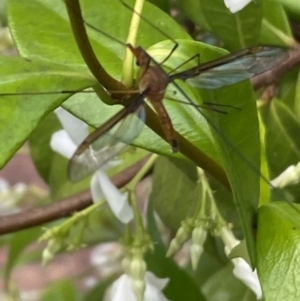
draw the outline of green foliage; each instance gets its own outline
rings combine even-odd
[[[36,228],[25,230],[18,233],[17,233],[10,238],[9,245],[9,249],[8,258],[5,269],[4,278],[7,282],[9,278],[14,266],[18,263],[18,260],[20,256],[26,247],[34,241],[36,241],[40,234],[40,229]]]
[[[259,95],[254,93],[249,82],[243,82],[216,90],[198,90],[179,81],[175,82],[197,106],[207,102],[226,106],[227,115],[204,111],[202,115],[194,107],[184,104],[186,97],[180,93],[175,85],[170,84],[164,102],[177,132],[187,140],[179,146],[186,150],[185,155],[172,153],[169,144],[147,126],[133,143],[138,149],[122,154],[123,164],[109,172],[113,175],[141,159],[149,152],[164,155],[155,163],[151,203],[166,226],[176,231],[180,226],[181,221],[194,214],[202,191],[198,182],[197,164],[218,179],[209,179],[215,199],[226,222],[233,222],[236,232],[244,235],[251,263],[258,268],[266,300],[282,300],[289,294],[289,300],[299,300],[298,269],[299,213],[287,203],[270,203],[269,195],[278,200],[299,200],[299,189],[294,187],[288,189],[279,197],[269,191],[265,178],[268,171],[273,179],[289,166],[298,162],[300,154],[299,132],[300,128],[300,112],[299,99],[300,91],[298,68],[285,76],[279,87],[278,98],[262,106],[260,112],[263,125],[259,126],[257,109],[255,102]],[[78,93],[32,94],[47,92],[78,91],[88,88],[101,86],[91,74],[76,45],[63,1],[59,0],[9,0],[8,5],[9,26],[21,57],[14,58],[0,57],[0,91],[8,95],[0,95],[0,150],[0,167],[4,166],[20,147],[29,139],[31,154],[38,171],[44,180],[49,184],[51,200],[55,201],[89,188],[89,178],[75,185],[69,182],[66,174],[67,160],[52,151],[49,145],[52,135],[60,126],[53,112],[60,105],[88,124],[93,130],[119,111],[121,106],[108,106],[93,93]],[[145,4],[142,16],[154,23],[152,27],[141,19],[136,45],[142,45],[157,62],[163,61],[174,47],[174,38],[179,46],[164,64],[165,69],[179,71],[196,65],[196,59],[189,62],[177,70],[178,66],[199,53],[202,63],[222,56],[231,51],[260,44],[285,45],[292,40],[289,19],[300,20],[300,14],[293,1],[265,0],[252,1],[246,8],[232,15],[221,0],[179,0],[179,5],[188,17],[205,32],[216,38],[218,45],[224,45],[224,49],[193,40],[168,14],[170,5],[167,1],[152,1]],[[165,292],[169,300],[221,300],[256,300],[251,291],[232,276],[232,266],[226,259],[219,239],[208,238],[197,270],[181,269],[171,258],[165,258],[166,248],[157,229],[151,210],[149,210],[149,232],[154,242],[154,251],[146,254],[148,268],[160,277],[169,277],[171,281]],[[132,14],[117,0],[107,1],[81,0],[84,19],[100,31],[86,27],[91,43],[100,63],[117,80],[121,80],[125,46]],[[65,244],[80,237],[78,245],[114,240],[121,236],[123,228],[103,212],[95,212],[87,218],[70,227]],[[70,280],[54,283],[45,290],[41,300],[97,300],[114,279],[110,277],[84,296]],[[8,240],[10,251],[5,273],[7,281],[23,250],[36,239],[38,230],[16,233]],[[201,166],[202,152],[213,162]],[[221,176],[224,169],[232,192],[225,189],[227,180]],[[257,224],[257,233],[254,237],[253,229]],[[109,34],[112,38],[103,35],[101,31]],[[170,101],[173,97],[182,102]],[[261,156],[261,148],[267,152]],[[263,193],[259,191],[263,181]],[[265,130],[261,135],[260,128]]]
[[[299,262],[296,254],[299,254],[299,239],[300,235],[299,226],[300,228],[299,213],[295,209],[285,203],[280,202],[276,202],[260,208],[258,214],[258,237],[257,249],[258,259],[258,269],[261,279],[266,300],[279,300],[288,296],[289,300],[295,300],[299,299],[299,290],[295,288],[295,283],[299,283],[299,276],[297,272],[299,268]],[[273,290],[280,285],[281,290]]]
[[[148,223],[149,231],[152,235],[152,239],[156,242],[154,251],[147,254],[146,259],[149,270],[155,273],[158,277],[163,278],[168,278],[171,280],[165,290],[166,297],[171,300],[177,301],[184,299],[189,301],[198,300],[205,300],[205,298],[202,294],[194,280],[189,276],[187,272],[179,268],[177,264],[170,258],[166,258],[166,248],[161,239],[160,234],[156,225],[153,213],[153,209],[150,207],[148,210]]]
[[[193,216],[199,199],[199,187],[197,183],[198,176],[194,164],[188,163],[177,159],[169,160],[165,158],[161,158],[157,160],[153,177],[153,189],[151,193],[150,200],[153,204],[155,209],[163,220],[166,225],[172,229],[176,229],[179,228],[181,221],[190,216]],[[174,183],[176,183],[176,187],[174,187]],[[173,211],[175,207],[177,211]]]
[[[79,301],[81,300],[80,291],[73,282],[72,282],[68,280],[61,280],[51,284],[43,293],[41,297],[41,301],[52,301],[50,300],[65,301],[67,300],[72,301]]]

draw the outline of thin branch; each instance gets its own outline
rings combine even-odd
[[[260,99],[264,101],[265,102],[269,103],[274,97],[276,93],[276,85],[274,84],[272,84],[266,87],[265,88],[260,96]]]
[[[45,223],[69,216],[75,212],[80,211],[93,204],[90,190],[88,190],[76,195],[66,198],[44,207],[25,210],[19,213],[0,217],[0,234],[6,234],[33,227],[45,224]],[[148,155],[145,158],[118,174],[112,177],[112,181],[115,186],[119,188],[122,187],[128,183],[142,167],[148,159]]]

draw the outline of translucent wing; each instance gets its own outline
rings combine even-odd
[[[276,47],[268,46],[260,47],[245,49],[210,62],[202,64],[201,65],[185,71],[172,75],[172,79],[179,78],[187,81],[187,83],[196,88],[213,89],[229,85],[248,79],[255,75],[262,73],[274,67],[288,58],[288,54],[286,50]]]
[[[124,108],[100,127],[89,135],[80,145],[69,162],[68,169],[68,177],[73,182],[79,181],[101,167],[111,159],[117,155],[141,133],[145,120],[145,110],[143,104],[143,95],[140,95],[139,99],[134,102],[140,101],[138,105],[135,104],[134,110],[131,108]]]

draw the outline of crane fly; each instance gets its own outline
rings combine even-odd
[[[179,147],[175,131],[170,118],[162,102],[167,87],[171,83],[181,92],[180,87],[173,81],[178,80],[183,80],[193,87],[211,89],[233,84],[246,79],[270,69],[286,59],[287,55],[284,49],[267,46],[245,49],[238,52],[207,63],[197,65],[184,71],[167,73],[142,47],[135,47],[130,44],[119,43],[129,48],[135,57],[137,63],[142,71],[139,81],[140,85],[140,93],[130,105],[124,108],[115,115],[94,132],[89,135],[79,146],[69,164],[68,172],[70,180],[77,181],[81,179],[93,171],[101,166],[113,156],[119,154],[126,145],[130,143],[138,136],[142,129],[145,119],[144,98],[147,98],[157,112],[166,139],[170,144],[174,152],[178,151]],[[186,97],[188,103],[194,106],[211,126],[213,124],[190,99]],[[65,93],[74,93],[74,91],[62,91]],[[101,33],[110,37],[102,31],[97,29]],[[51,94],[56,92],[48,92]],[[184,92],[181,93],[186,96]]]
[[[85,25],[95,30],[125,46],[131,51],[136,60],[136,64],[140,69],[140,75],[138,80],[140,93],[131,105],[123,109],[92,133],[81,143],[71,159],[68,166],[68,175],[71,181],[78,181],[93,172],[107,162],[110,158],[119,154],[126,145],[131,143],[141,132],[145,119],[144,99],[146,98],[151,104],[156,112],[158,117],[165,137],[167,141],[171,146],[173,152],[177,152],[179,147],[174,128],[170,117],[162,101],[168,86],[171,82],[187,100],[189,104],[193,105],[211,126],[215,129],[217,133],[222,134],[216,126],[212,123],[175,82],[176,78],[185,81],[194,88],[214,89],[233,84],[248,79],[257,74],[263,73],[287,59],[287,52],[281,48],[269,46],[256,47],[242,50],[204,64],[200,64],[198,54],[198,64],[194,67],[180,72],[174,73],[178,68],[175,69],[168,74],[161,66],[171,55],[178,45],[175,41],[171,38],[175,45],[167,57],[160,63],[156,62],[140,45],[136,47],[128,43],[126,44],[116,39],[84,20],[83,21]],[[135,13],[133,9],[122,0],[122,4]],[[149,24],[153,26],[147,19],[140,15],[141,18]],[[169,36],[163,33],[168,39]]]
[[[176,79],[180,79],[197,88],[212,89],[218,88],[240,82],[271,69],[280,63],[287,59],[287,52],[280,48],[269,46],[264,46],[245,49],[240,51],[177,73],[170,75],[140,46],[137,47],[127,44],[127,46],[132,52],[141,71],[141,75],[139,79],[139,85],[140,93],[130,106],[124,108],[87,137],[77,149],[69,163],[68,170],[68,174],[71,181],[77,181],[83,178],[104,164],[110,158],[118,154],[125,146],[133,141],[141,132],[145,118],[145,111],[143,105],[145,97],[152,104],[158,116],[167,141],[171,146],[173,152],[177,152],[179,148],[172,122],[162,102],[168,85]],[[181,89],[175,84],[177,88]]]

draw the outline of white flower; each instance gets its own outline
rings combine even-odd
[[[92,251],[90,255],[90,261],[92,265],[96,267],[100,277],[107,277],[112,275],[115,273],[119,273],[122,269],[121,263],[122,249],[121,244],[117,242],[110,242],[106,243],[103,243],[95,247]]]
[[[224,0],[225,6],[229,9],[231,13],[235,13],[241,10],[251,2],[251,0]]]
[[[253,272],[252,269],[246,261],[242,258],[235,258],[231,260],[234,265],[234,269],[233,272],[234,276],[240,280],[256,294],[257,301],[258,300],[262,299],[262,289],[258,277],[256,269]],[[241,242],[235,238],[232,232],[226,227],[222,227],[220,230],[220,235],[225,245],[225,252],[227,256],[234,247]]]
[[[122,193],[115,187],[106,174],[103,169],[98,169],[94,174],[91,180],[91,191],[93,200],[97,200],[106,199],[110,207],[114,214],[121,222],[126,223],[130,222],[133,218],[133,212],[132,208],[129,204],[128,199],[128,193]]]
[[[272,186],[279,188],[283,188],[289,185],[294,185],[299,183],[300,181],[300,161],[296,166],[294,165],[289,166],[288,168],[277,177],[271,181]]]
[[[137,301],[136,297],[132,289],[131,282],[131,278],[125,274],[124,274],[115,281],[112,285],[108,293],[106,294],[105,301]],[[169,280],[167,279],[161,279],[157,278],[154,274],[150,272],[146,272],[145,279],[146,284],[146,288],[144,297],[144,301],[169,301],[164,296],[162,292],[161,292],[167,284]]]
[[[5,178],[0,178],[0,215],[4,215],[11,214],[21,211],[20,210],[17,206],[18,203],[26,193],[27,191],[27,186],[23,183],[18,183],[11,187],[7,180],[3,179]]]
[[[52,135],[50,143],[51,148],[58,153],[64,157],[68,159],[70,159],[76,150],[77,146],[71,138],[66,130],[59,130]]]
[[[102,199],[106,199],[112,211],[119,220],[124,223],[128,223],[133,217],[133,211],[128,201],[128,193],[123,194],[111,183],[104,170],[116,163],[107,162],[109,163],[95,172],[91,180],[91,189],[92,197],[94,202],[98,201]],[[88,135],[88,125],[62,108],[58,108],[55,112],[64,128],[65,129],[55,132],[52,136],[50,144],[52,149],[68,159],[70,159],[79,145]]]

